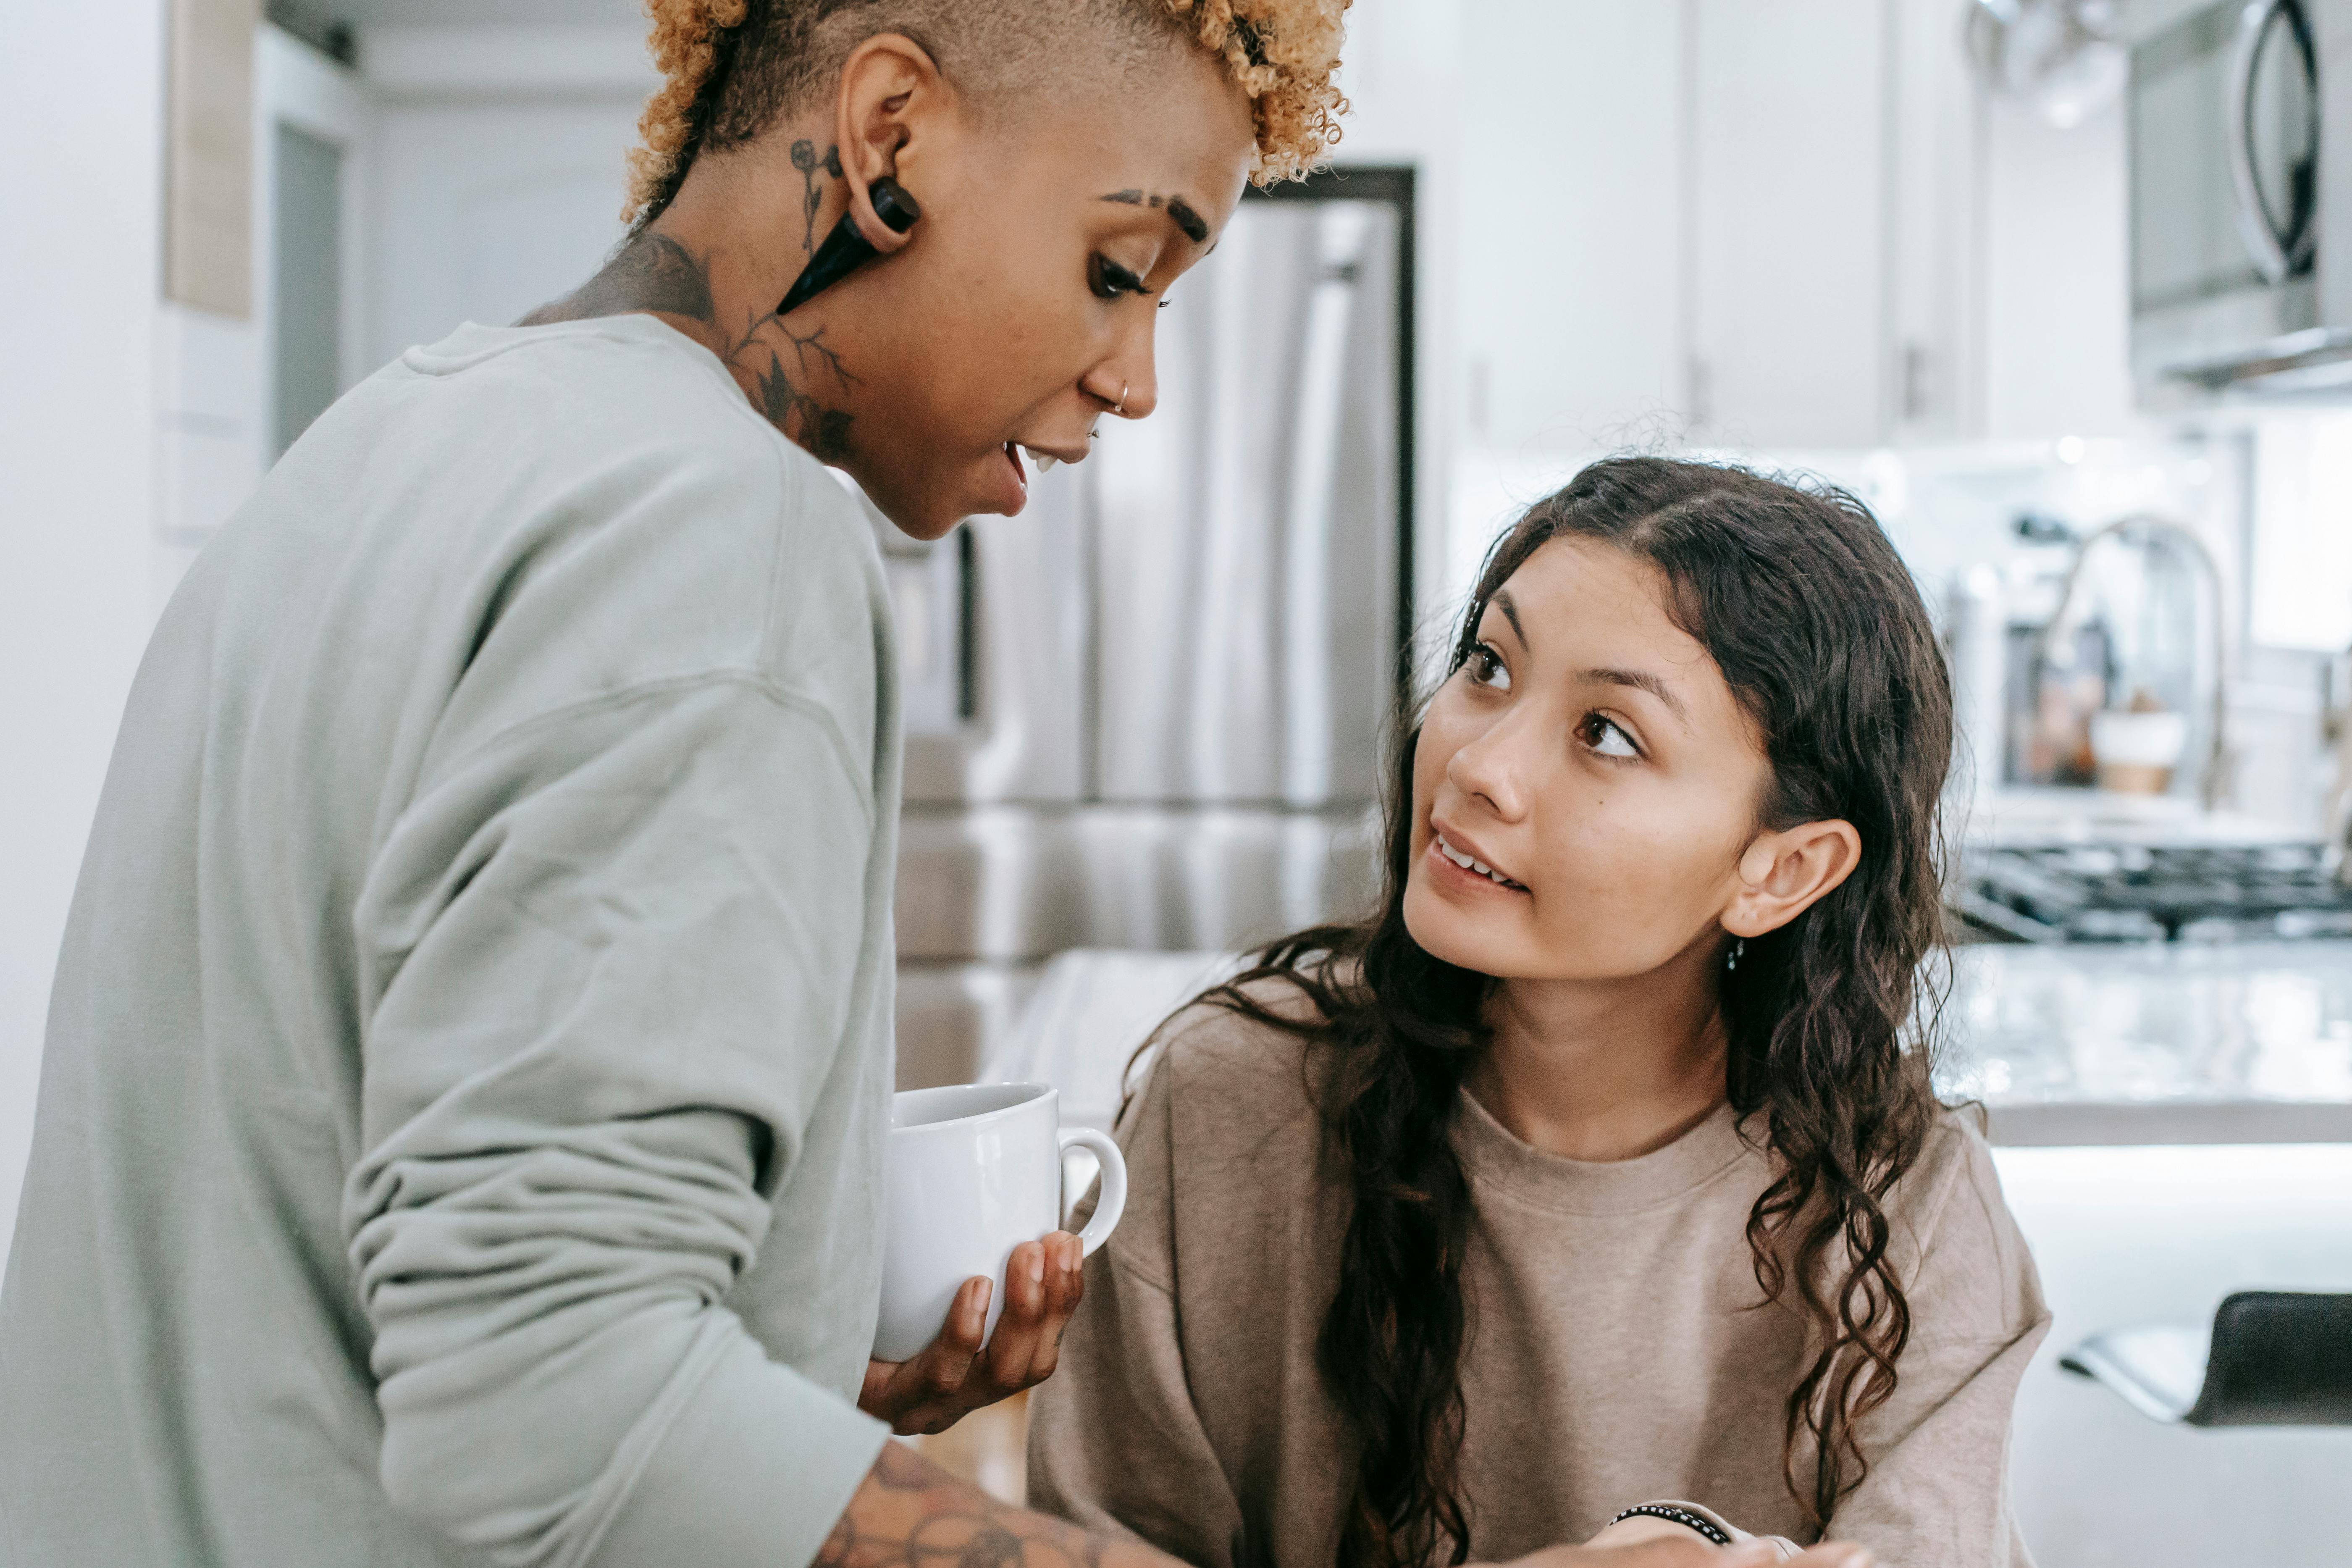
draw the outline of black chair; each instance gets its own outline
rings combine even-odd
[[[2156,1326],[2118,1330],[2093,1337],[2059,1359],[2061,1367],[2100,1383],[2156,1420],[2198,1426],[2352,1426],[2352,1295],[2244,1291],[2231,1294],[2221,1304],[2210,1331],[2191,1326]]]

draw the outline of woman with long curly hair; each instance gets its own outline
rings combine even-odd
[[[1519,1557],[1556,1542],[1730,1543],[1769,1559],[1829,1536],[1901,1568],[2010,1568],[2025,1563],[2004,1483],[2011,1401],[2048,1316],[1980,1136],[1930,1089],[1939,913],[1937,807],[1954,741],[1947,670],[1914,584],[1874,519],[1851,497],[1714,465],[1630,458],[1594,464],[1525,514],[1491,552],[1443,682],[1400,750],[1377,914],[1288,936],[1171,1021],[1119,1126],[1131,1183],[1122,1226],[1093,1261],[1055,1381],[1034,1396],[1032,1499],[1091,1528],[1121,1529],[1210,1568],[1404,1568]]]
[[[1334,138],[1342,0],[647,0],[662,84],[645,112],[626,240],[584,286],[512,327],[466,326],[375,374],[311,426],[195,564],[162,620],[128,704],[54,988],[33,1154],[0,1311],[0,1560],[18,1568],[636,1565],[1150,1564],[1158,1554],[992,1501],[887,1436],[932,1429],[1045,1376],[1080,1287],[1076,1238],[1057,1233],[1013,1249],[999,1324],[982,1343],[992,1282],[969,1281],[928,1351],[898,1365],[870,1362],[881,1287],[881,1167],[892,1082],[891,919],[900,766],[887,594],[867,518],[822,464],[845,469],[893,524],[930,539],[970,514],[1020,510],[1032,454],[1082,459],[1097,420],[1151,411],[1155,306],[1216,239],[1248,181],[1297,173]]]

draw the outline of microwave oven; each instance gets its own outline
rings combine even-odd
[[[2208,394],[2271,395],[2352,392],[2352,0],[2226,0],[2179,14],[2134,44],[2128,96],[2133,370],[2144,401],[2159,404]]]

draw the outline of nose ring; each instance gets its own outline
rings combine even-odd
[[[1123,417],[1126,414],[1126,400],[1130,383],[1123,381],[1121,395],[1114,406],[1114,412]]]

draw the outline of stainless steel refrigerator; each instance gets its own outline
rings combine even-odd
[[[929,546],[883,531],[901,647],[908,749],[898,918],[900,1087],[968,1079],[1013,1018],[1048,957],[1067,948],[1233,949],[1362,907],[1376,889],[1377,802],[1387,729],[1402,679],[1402,629],[1411,625],[1412,172],[1359,168],[1245,198],[1213,252],[1175,285],[1158,327],[1158,411],[1139,423],[1107,418],[1091,458],[1034,479],[1022,516],[978,519]]]

